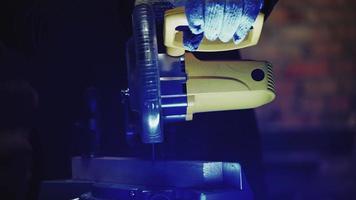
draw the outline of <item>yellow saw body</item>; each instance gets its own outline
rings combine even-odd
[[[184,49],[183,40],[183,33],[179,27],[189,26],[185,13],[184,7],[165,10],[162,21],[157,21],[154,11],[149,5],[140,5],[135,8],[133,15],[134,34],[132,48],[128,48],[129,62],[128,68],[129,76],[130,102],[131,110],[137,113],[140,118],[141,127],[137,128],[144,143],[158,143],[163,142],[163,122],[185,121],[193,119],[194,114],[198,113],[256,108],[275,100],[275,94],[272,66],[269,62],[263,61],[237,60],[221,60],[218,55],[224,52],[249,47],[257,44],[261,34],[264,21],[264,14],[260,13],[250,31],[243,41],[236,45],[233,40],[225,44],[219,40],[211,41],[204,38],[196,52],[209,52],[212,59],[199,59],[194,52],[189,52]]]

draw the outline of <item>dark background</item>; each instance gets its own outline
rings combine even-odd
[[[243,58],[269,60],[274,66],[277,97],[275,101],[268,105],[256,110],[259,125],[263,141],[263,147],[264,161],[267,168],[267,178],[268,187],[273,196],[282,199],[356,199],[349,191],[355,191],[355,170],[356,96],[355,90],[356,80],[355,56],[356,50],[355,42],[356,28],[355,2],[351,0],[316,0],[295,1],[283,0],[279,1],[265,25],[259,45],[242,51]]]
[[[125,148],[124,134],[115,134],[123,131],[123,120],[120,114],[120,90],[126,87],[125,56],[124,51],[126,42],[131,34],[130,15],[133,4],[131,1],[32,1],[1,1],[0,6],[0,76],[1,80],[27,80],[37,92],[39,97],[39,107],[33,129],[30,137],[34,153],[34,172],[31,185],[34,197],[38,191],[39,181],[44,180],[64,179],[71,177],[70,166],[70,156],[79,154],[85,140],[81,140],[80,132],[85,116],[85,90],[89,87],[97,87],[103,97],[101,101],[102,106],[106,111],[102,127],[108,129],[101,131],[111,132],[102,138],[102,152],[106,155],[118,155],[118,152],[124,152],[119,148]]]

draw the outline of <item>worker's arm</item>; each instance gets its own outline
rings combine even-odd
[[[274,7],[277,3],[280,0],[264,0],[265,2],[263,8],[262,7],[261,12],[265,14],[265,19],[269,18],[268,17],[271,13]]]

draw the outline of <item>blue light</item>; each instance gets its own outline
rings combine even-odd
[[[207,198],[205,194],[203,193],[201,193],[200,198],[200,200],[206,200]]]
[[[148,118],[148,123],[151,130],[153,129],[157,129],[158,126],[160,121],[160,115],[158,114],[156,115],[149,115]]]
[[[220,164],[215,162],[216,163],[212,162],[208,163],[204,163],[203,166],[203,175],[206,181],[222,178],[221,176],[222,172],[222,166],[220,162]]]

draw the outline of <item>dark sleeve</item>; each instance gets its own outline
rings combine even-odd
[[[262,11],[265,15],[266,20],[271,13],[274,7],[278,1],[279,0],[265,0],[265,3],[262,9]]]

